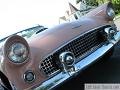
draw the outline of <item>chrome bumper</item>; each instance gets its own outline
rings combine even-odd
[[[114,39],[109,41],[110,42],[106,44],[101,47],[91,54],[79,62],[74,65],[75,69],[75,72],[71,73],[61,72],[53,77],[47,80],[41,84],[37,87],[32,88],[32,90],[34,89],[35,90],[46,90],[51,89],[55,87],[60,84],[69,79],[73,76],[77,74],[83,69],[87,66],[89,65],[100,58],[101,57],[106,53],[107,53],[107,51],[111,49],[120,39],[120,32],[116,32],[118,33],[114,36]]]

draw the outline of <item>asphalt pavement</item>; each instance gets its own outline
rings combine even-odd
[[[78,76],[63,84],[58,88],[55,90],[84,90],[84,85],[87,83],[102,83],[104,84],[109,83],[113,84],[115,83],[119,83],[120,85],[120,42],[115,46],[113,55],[108,57],[110,58],[108,59],[107,59],[104,57],[102,58],[97,62],[93,64],[86,69],[81,72],[79,76],[78,74]],[[114,22],[118,25],[117,26],[119,29],[120,31],[120,19],[119,19]]]

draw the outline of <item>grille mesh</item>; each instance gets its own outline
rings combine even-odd
[[[43,72],[47,75],[50,75],[57,71],[59,69],[55,66],[57,65],[53,62],[53,57],[52,59],[53,56],[52,55],[50,56],[44,60],[42,62],[40,67]]]
[[[93,31],[92,31],[76,39],[69,43],[59,50],[58,50],[56,54],[58,54],[58,56],[61,52],[68,51],[72,52],[75,56],[76,59],[81,57],[84,56],[86,55],[84,54],[86,54],[91,51],[92,51],[101,45],[103,41],[101,36],[99,30],[95,30]]]
[[[40,69],[47,75],[49,76],[50,75],[53,73],[58,72],[56,71],[60,71],[60,64],[58,64],[59,60],[59,56],[62,52],[67,51],[68,51],[72,52],[75,56],[76,60],[78,59],[76,58],[82,58],[86,56],[97,49],[101,44],[102,46],[103,42],[106,42],[101,38],[103,38],[100,32],[103,32],[104,29],[101,30],[101,31],[97,29],[98,30],[94,30],[81,36],[80,36],[67,44],[61,48],[51,55],[47,57],[47,58],[42,61]]]

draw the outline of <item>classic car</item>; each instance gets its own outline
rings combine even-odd
[[[114,49],[114,47],[120,39],[120,33],[117,29],[116,25],[115,25],[113,20],[115,16],[115,14],[113,8],[112,3],[108,2],[108,3],[102,5],[91,11],[87,14],[83,16],[79,19],[75,21],[62,24],[59,25],[48,29],[39,33],[29,40],[26,41],[23,37],[16,35],[11,36],[5,40],[2,50],[3,55],[2,55],[0,67],[1,71],[0,70],[1,84],[1,88],[5,88],[9,90],[25,90],[23,89],[32,90],[43,90],[52,89],[60,85],[66,81],[79,74],[84,69],[101,58],[102,56],[106,54],[110,56]]]

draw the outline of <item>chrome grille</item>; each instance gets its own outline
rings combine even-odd
[[[66,45],[55,53],[59,55],[61,52],[67,51],[71,51],[70,52],[74,53],[76,59],[82,57],[84,55],[85,57],[85,53],[86,54],[90,51],[92,50],[93,52],[94,49],[102,44],[102,40],[99,39],[101,38],[98,31],[99,30],[95,30],[95,31],[90,32],[74,40]]]
[[[40,66],[40,68],[43,72],[44,74],[49,75],[50,75],[57,71],[58,69],[56,65],[53,60],[52,55],[50,56],[44,60],[42,62]]]
[[[40,69],[48,76],[49,76],[54,73],[58,71],[60,71],[61,65],[60,61],[59,60],[59,56],[62,52],[69,51],[73,53],[75,55],[76,61],[76,63],[78,58],[79,62],[81,60],[89,54],[91,53],[100,47],[106,40],[105,41],[103,36],[104,28],[106,27],[102,28],[104,27],[97,29],[89,32],[85,34],[73,39],[73,40],[69,42],[61,48],[59,49],[51,55],[47,57],[47,58],[42,61]]]

